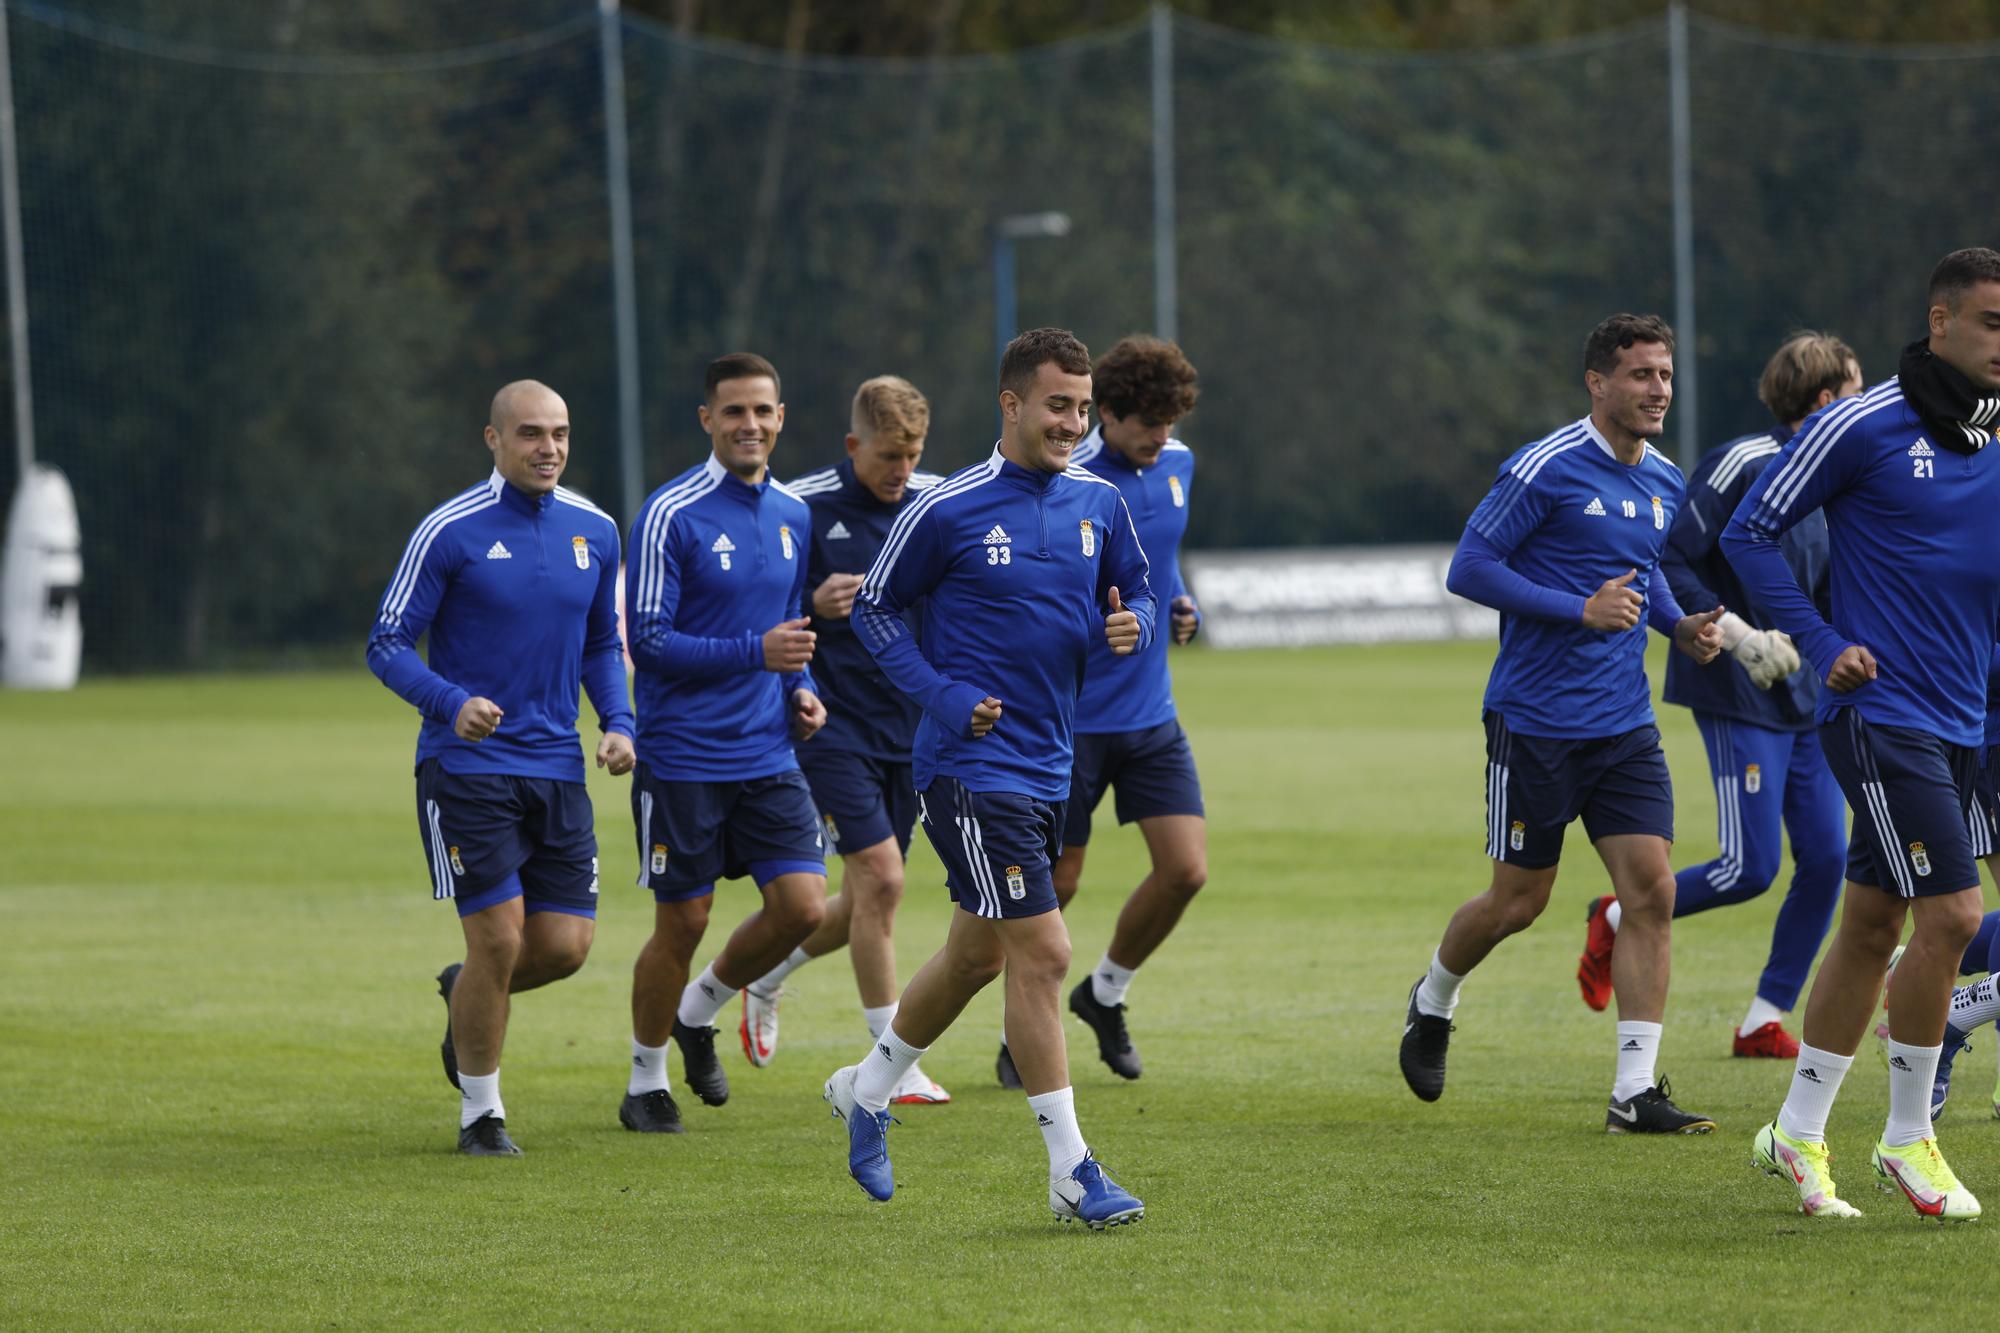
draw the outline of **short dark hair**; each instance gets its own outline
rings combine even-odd
[[[2000,281],[2000,253],[1988,247],[1968,247],[1949,253],[1935,267],[1930,278],[1928,290],[1928,306],[1942,305],[1955,312],[1960,299],[1972,286],[1985,281]]]
[[[1027,331],[1018,335],[1007,344],[1001,359],[999,379],[1000,388],[1023,396],[1031,386],[1041,365],[1053,362],[1067,374],[1089,375],[1093,366],[1088,348],[1068,330],[1047,327]]]
[[[1137,334],[1122,339],[1095,364],[1093,371],[1093,395],[1100,408],[1125,419],[1136,415],[1144,423],[1155,426],[1179,420],[1194,409],[1199,395],[1197,372],[1177,343]]]
[[[1584,369],[1606,375],[1615,369],[1622,351],[1639,342],[1663,344],[1671,355],[1676,343],[1672,329],[1658,316],[1621,313],[1610,316],[1598,325],[1587,338],[1584,351]]]
[[[1759,381],[1758,396],[1779,423],[1789,426],[1812,412],[1823,389],[1837,394],[1858,368],[1858,357],[1844,341],[1830,334],[1802,330],[1790,336],[1772,355]]]
[[[782,387],[778,373],[769,361],[758,354],[747,352],[733,352],[717,358],[710,363],[706,371],[705,396],[712,403],[717,387],[722,383],[730,380],[763,377],[770,378],[782,399]]]

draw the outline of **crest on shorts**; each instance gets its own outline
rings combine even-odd
[[[1092,521],[1086,518],[1080,521],[1080,529],[1082,554],[1086,557],[1094,556],[1095,549],[1095,530]]]
[[[1922,876],[1928,876],[1931,871],[1931,864],[1924,843],[1917,841],[1909,844],[1909,849],[1912,865],[1917,875]]]
[[[1744,774],[1744,789],[1746,793],[1755,794],[1761,790],[1761,768],[1759,764],[1751,763],[1746,766]]]
[[[1666,525],[1662,498],[1658,496],[1651,497],[1652,510],[1655,528],[1663,530]]]
[[[461,877],[465,875],[466,871],[461,858],[459,845],[451,845],[448,849],[448,857],[450,866],[454,874]]]
[[[589,570],[589,553],[587,541],[584,536],[578,535],[572,537],[572,545],[574,557],[577,567],[582,570]]]
[[[1020,866],[1013,865],[1006,868],[1005,876],[1010,898],[1017,901],[1025,899],[1025,878]]]
[[[792,532],[788,525],[781,525],[779,530],[783,555],[785,559],[790,560],[794,559],[794,546]]]
[[[651,874],[664,874],[667,868],[668,850],[667,845],[660,843],[652,844],[649,866]]]
[[[821,818],[827,840],[837,843],[839,839],[836,822],[833,816],[825,813]]]
[[[599,858],[593,855],[591,874],[588,891],[593,896],[598,895],[600,885]]]
[[[1169,476],[1168,482],[1172,503],[1177,508],[1185,506],[1185,494],[1180,478],[1176,476]]]
[[[1509,838],[1509,844],[1512,850],[1518,851],[1523,850],[1525,839],[1525,825],[1523,821],[1512,821]]]

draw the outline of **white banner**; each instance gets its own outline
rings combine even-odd
[[[1498,613],[1445,591],[1445,578],[1453,549],[1445,545],[1412,546],[1285,549],[1187,553],[1183,558],[1184,573],[1204,617],[1202,636],[1220,648],[1496,637]]]

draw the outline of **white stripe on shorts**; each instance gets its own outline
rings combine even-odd
[[[455,883],[441,830],[440,811],[436,801],[427,799],[426,804],[430,836],[430,853],[434,883],[434,901],[455,898]]]

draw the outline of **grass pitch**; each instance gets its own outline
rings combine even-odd
[[[1578,828],[1551,913],[1468,982],[1444,1101],[1418,1104],[1395,1068],[1404,1001],[1454,905],[1484,884],[1480,694],[1491,647],[1467,645],[1177,656],[1178,692],[1211,804],[1211,886],[1133,988],[1131,1021],[1148,1073],[1130,1085],[1103,1069],[1086,1029],[1070,1028],[1081,1125],[1111,1171],[1147,1201],[1146,1221],[1102,1235],[1056,1225],[1044,1205],[1044,1149],[1019,1097],[994,1086],[997,987],[924,1060],[956,1102],[906,1109],[891,1138],[898,1197],[875,1206],[845,1176],[843,1134],[818,1098],[821,1079],[865,1041],[844,954],[794,974],[776,1066],[760,1072],[730,1052],[731,1103],[713,1111],[680,1094],[691,1132],[669,1139],[623,1133],[615,1117],[628,1059],[627,970],[651,919],[633,872],[625,786],[594,774],[606,882],[593,961],[576,978],[518,999],[504,1067],[506,1103],[523,1159],[473,1162],[453,1154],[456,1102],[436,1062],[443,1012],[430,977],[459,950],[453,913],[430,899],[411,804],[412,713],[364,674],[92,682],[70,696],[0,694],[0,1326],[1394,1326],[1871,1326],[1954,1309],[1986,1284],[1992,1222],[1942,1233],[1872,1187],[1866,1153],[1886,1106],[1886,1080],[1870,1048],[1858,1060],[1831,1126],[1838,1181],[1868,1215],[1856,1223],[1808,1223],[1748,1162],[1750,1136],[1782,1099],[1789,1068],[1729,1058],[1729,1037],[1760,967],[1779,895],[1679,922],[1663,1066],[1681,1102],[1722,1122],[1708,1139],[1634,1140],[1601,1132],[1613,1061],[1611,1017],[1584,1010],[1571,977],[1585,906],[1604,879]],[[1103,811],[1071,925],[1079,974],[1097,958],[1144,853]],[[1991,1055],[1966,1057],[1942,1139],[1962,1178],[2000,1207],[2000,1128],[1985,1113]],[[1688,715],[1661,709],[1680,797],[1680,862],[1714,854],[1712,795]],[[898,933],[904,978],[941,941],[948,910],[936,862],[919,836]],[[755,897],[742,883],[723,886],[707,958]]]

